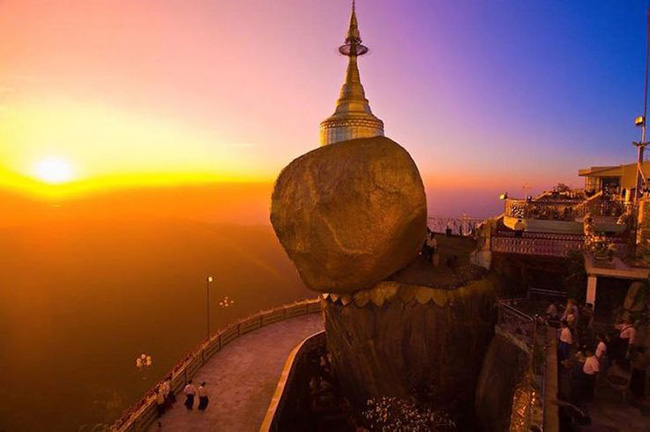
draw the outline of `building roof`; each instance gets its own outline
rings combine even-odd
[[[584,169],[580,169],[578,173],[579,176],[592,177],[601,177],[620,176],[623,174],[622,165],[617,166],[594,166],[590,168]]]

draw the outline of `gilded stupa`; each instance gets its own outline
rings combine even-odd
[[[320,145],[325,145],[358,138],[366,138],[378,136],[384,136],[384,123],[372,113],[361,82],[356,58],[368,53],[368,48],[362,44],[356,16],[355,5],[353,0],[350,22],[345,44],[339,48],[339,52],[349,58],[345,81],[341,89],[339,98],[336,105],[335,113],[320,124]]]

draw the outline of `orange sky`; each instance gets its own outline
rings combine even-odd
[[[0,1],[0,187],[53,198],[99,189],[221,182],[271,182],[289,161],[318,146],[318,124],[332,113],[345,70],[345,60],[335,50],[342,43],[349,16],[349,0],[281,0],[202,1],[29,0]],[[456,7],[413,0],[360,0],[358,6],[361,35],[372,51],[360,61],[361,76],[373,110],[386,124],[386,135],[403,145],[414,157],[429,189],[518,190],[526,183],[540,190],[560,181],[579,186],[578,169],[591,165],[628,162],[634,158],[632,146],[620,147],[637,133],[628,124],[637,107],[627,102],[623,111],[621,99],[637,97],[628,87],[603,86],[585,79],[585,72],[604,70],[608,62],[595,57],[555,80],[553,68],[533,66],[531,56],[521,56],[521,46],[537,48],[538,62],[556,65],[555,52],[524,31],[527,24],[562,35],[553,25],[582,29],[583,21],[556,23],[550,19],[557,11],[540,4],[517,12],[517,20],[510,20],[508,10],[464,3]],[[618,111],[594,118],[594,106]],[[602,96],[607,102],[588,100],[576,91]],[[575,51],[583,57],[599,51]],[[566,95],[571,95],[572,106],[565,106]]]

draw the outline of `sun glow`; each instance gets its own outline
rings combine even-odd
[[[72,166],[66,159],[59,157],[48,157],[39,161],[34,165],[33,172],[38,179],[46,183],[53,184],[60,184],[70,182],[74,177]]]

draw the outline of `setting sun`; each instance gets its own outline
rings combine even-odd
[[[73,172],[71,164],[65,159],[58,157],[48,157],[37,162],[34,167],[34,174],[38,179],[51,184],[59,184],[68,182],[73,179]]]

